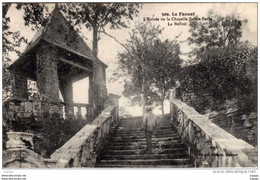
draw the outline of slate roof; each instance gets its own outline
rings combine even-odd
[[[47,42],[71,52],[89,60],[95,61],[95,58],[92,51],[73,27],[65,18],[58,9],[56,6],[55,8],[48,19],[48,21],[49,21],[45,27],[37,31],[37,32],[34,36],[22,55],[21,57],[10,66],[9,65],[9,69],[17,65],[22,63],[20,61],[24,60],[23,56],[24,56],[30,52],[36,45],[38,45],[41,40],[47,41]],[[97,57],[97,61],[104,65],[106,67],[108,66],[98,58]]]

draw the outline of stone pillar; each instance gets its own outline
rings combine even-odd
[[[115,115],[116,120],[118,123],[119,119],[119,100],[120,96],[113,94],[109,93],[107,97],[107,105],[108,105],[112,104],[116,106],[115,111],[116,114]]]
[[[93,70],[93,78],[89,80],[91,81],[90,84],[90,101],[88,102],[92,103],[94,110],[94,115],[97,116],[104,108],[107,95],[105,75],[105,68],[102,64],[98,63],[94,63]]]
[[[170,96],[168,97],[170,97],[170,101],[174,100],[176,97],[176,88],[174,88],[172,89],[169,90],[170,95],[169,93]]]
[[[88,101],[89,105],[93,105],[93,91],[92,93],[93,89],[93,85],[94,87],[93,83],[94,83],[93,75],[92,73],[89,77],[89,84],[88,97]]]
[[[19,67],[15,67],[17,68],[11,70],[10,72],[11,86],[11,97],[14,99],[26,99],[28,98],[27,83],[27,76],[21,72],[20,68]]]
[[[65,113],[68,115],[72,115],[74,114],[73,103],[74,103],[73,100],[73,81],[71,77],[67,77],[61,81],[60,84],[60,88],[65,104]]]
[[[173,123],[174,119],[174,111],[173,107],[174,109],[172,101],[176,98],[176,88],[172,88],[174,89],[170,89],[169,92],[170,107],[170,119]]]
[[[37,50],[36,59],[36,72],[37,82],[38,88],[42,98],[42,100],[49,102],[55,103],[59,102],[59,90],[58,71],[57,66],[58,60],[56,56],[55,55],[55,49],[48,46],[43,45]]]

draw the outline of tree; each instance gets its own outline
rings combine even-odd
[[[174,86],[175,82],[175,77],[179,70],[181,61],[179,57],[180,51],[179,45],[178,45],[176,40],[172,41],[167,40],[162,42],[157,36],[161,34],[162,30],[159,26],[154,26],[149,22],[143,23],[136,24],[135,29],[131,32],[130,38],[125,46],[127,50],[123,53],[119,54],[119,66],[126,74],[129,79],[125,81],[123,94],[131,99],[133,103],[138,103],[143,105],[143,113],[145,104],[151,104],[155,102],[159,102],[162,107],[162,113],[164,113],[164,109],[163,104],[166,93],[169,88]]]
[[[131,102],[139,102],[143,107],[143,114],[147,103],[148,97],[151,92],[149,89],[150,81],[149,60],[151,56],[149,51],[150,45],[154,44],[155,41],[158,35],[160,35],[162,31],[159,26],[153,26],[148,22],[144,23],[135,24],[135,27],[130,35],[130,39],[128,40],[126,45],[124,45],[126,52],[119,54],[119,67],[129,79],[125,81],[123,94],[133,100]]]
[[[30,26],[34,32],[35,29],[36,30],[40,29],[40,28],[45,26],[47,24],[49,15],[50,15],[48,5],[43,3],[18,3],[15,7],[19,10],[23,10],[24,12],[23,18],[24,20],[24,25],[26,26]]]
[[[212,110],[220,110],[228,99],[233,101],[241,111],[239,112],[246,112],[255,111],[256,103],[256,70],[255,68],[257,60],[257,53],[256,48],[251,45],[247,42],[241,42],[240,39],[242,35],[242,26],[247,23],[247,20],[243,20],[236,15],[220,16],[211,10],[208,14],[210,20],[206,21],[190,21],[190,31],[191,35],[188,39],[189,44],[194,47],[190,55],[195,57],[197,64],[189,67],[184,68],[180,74],[181,87],[183,91],[193,92],[204,101],[203,103],[195,103],[197,105],[207,106],[205,107],[198,107],[197,110],[202,111],[209,108]],[[211,98],[203,99],[203,94],[207,94]],[[251,104],[248,103],[250,98]]]
[[[151,89],[153,89],[154,95],[154,100],[159,102],[161,106],[162,112],[163,115],[164,113],[164,102],[167,91],[171,88],[175,86],[175,81],[176,83],[177,76],[181,68],[181,62],[182,62],[179,56],[181,52],[180,51],[180,47],[177,41],[177,40],[170,41],[168,40],[163,41],[159,40],[157,40],[153,46],[151,48],[151,56],[150,60],[153,72],[151,73],[152,83]]]
[[[247,42],[240,42],[231,48],[214,48],[204,53],[205,59],[195,65],[184,68],[180,74],[179,78],[181,83],[181,87],[182,91],[194,92],[199,97],[203,96],[203,94],[208,94],[213,100],[213,104],[202,103],[203,108],[199,103],[195,103],[198,111],[202,111],[206,108],[210,108],[213,110],[220,110],[225,103],[226,100],[232,100],[240,111],[246,113],[256,111],[257,105],[257,48],[251,45]]]
[[[189,44],[195,46],[192,52],[191,51],[191,56],[195,56],[197,61],[203,60],[208,58],[207,57],[203,57],[207,51],[216,48],[221,48],[223,49],[235,46],[239,41],[242,35],[242,25],[248,22],[245,20],[241,20],[238,15],[234,15],[221,16],[216,13],[211,9],[208,13],[209,21],[204,21],[190,20],[190,31],[191,35],[188,39]]]
[[[67,3],[60,5],[61,10],[66,14],[68,19],[76,25],[84,25],[88,29],[92,29],[93,33],[93,40],[92,49],[95,57],[98,53],[98,43],[99,37],[98,39],[100,33],[106,33],[104,28],[109,25],[111,29],[115,29],[123,27],[127,27],[125,20],[129,19],[132,20],[134,15],[137,15],[140,5],[136,3]]]

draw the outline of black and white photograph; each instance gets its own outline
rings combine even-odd
[[[124,169],[155,170],[161,169],[176,170],[232,169],[233,173],[247,169],[247,179],[258,178],[255,174],[258,164],[258,8],[258,2],[184,2],[10,2],[2,2],[2,171],[25,169],[54,170],[79,169],[83,171],[92,168],[100,170]],[[2,173],[2,178],[10,179],[9,173]],[[20,180],[27,180],[26,175],[20,173]]]

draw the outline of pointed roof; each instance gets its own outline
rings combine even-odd
[[[22,56],[29,53],[41,40],[47,41],[47,42],[76,54],[83,57],[93,61],[95,61],[96,58],[94,57],[93,52],[88,46],[83,39],[77,32],[73,27],[65,18],[58,9],[57,4],[48,19],[48,22],[46,26],[39,30],[37,32],[34,36],[24,52]],[[98,58],[97,59],[97,61],[107,67],[108,66],[104,63]],[[22,57],[20,57],[16,62],[20,59],[22,59]],[[13,65],[17,63],[13,63],[9,68]]]

